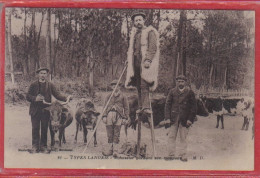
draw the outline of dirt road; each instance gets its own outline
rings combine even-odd
[[[194,123],[189,132],[188,139],[188,154],[189,160],[187,164],[193,164],[195,169],[197,165],[196,160],[204,160],[207,165],[207,161],[213,161],[213,164],[222,164],[219,160],[226,160],[226,164],[235,164],[239,163],[234,160],[238,160],[240,165],[246,164],[241,168],[250,169],[253,165],[253,147],[254,141],[251,139],[252,133],[251,134],[252,122],[250,122],[249,132],[240,130],[242,126],[243,120],[241,116],[225,116],[225,130],[215,128],[216,123],[216,119],[214,115],[210,115],[209,117],[198,117],[198,121]],[[102,122],[97,131],[97,138],[98,146],[95,148],[92,141],[86,153],[81,153],[85,147],[83,143],[83,133],[79,131],[78,141],[75,145],[74,140],[76,127],[74,119],[73,123],[66,129],[66,137],[67,143],[61,147],[69,151],[57,151],[47,155],[41,153],[33,155],[23,150],[31,148],[31,123],[28,111],[28,106],[5,104],[5,166],[10,167],[49,167],[50,165],[46,165],[46,161],[55,162],[57,161],[59,155],[66,156],[68,157],[65,159],[75,159],[70,156],[79,155],[102,156],[102,149],[105,145],[107,141],[105,126]],[[160,158],[167,156],[167,152],[166,148],[167,144],[167,130],[163,128],[155,129],[156,145],[156,156]],[[151,138],[149,129],[142,127],[142,142],[147,144],[147,150],[148,158],[152,153]],[[137,132],[129,128],[128,135],[128,141],[136,142]],[[125,135],[122,128],[121,133],[121,144],[125,139]],[[64,161],[64,165],[61,167],[75,167]],[[75,102],[70,103],[72,110],[74,110]],[[48,144],[50,144],[50,136],[48,132]],[[82,168],[91,167],[87,165],[81,165]],[[98,163],[98,164],[102,169],[102,163]],[[18,161],[18,158],[22,160],[22,163]],[[46,160],[44,164],[40,160]],[[27,162],[29,159],[32,165]],[[96,108],[101,111],[101,107]],[[211,165],[213,170],[215,165]],[[183,169],[190,168],[189,167],[183,167]],[[169,162],[164,162],[165,164],[169,164]],[[200,169],[204,169],[203,165]],[[235,166],[231,166],[231,169]]]

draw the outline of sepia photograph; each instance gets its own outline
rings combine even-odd
[[[255,69],[255,11],[245,10],[206,10],[176,9],[122,9],[100,8],[48,8],[6,7],[5,12],[5,61],[4,118],[4,168],[94,169],[177,170],[213,170],[250,171],[254,170],[254,137]]]

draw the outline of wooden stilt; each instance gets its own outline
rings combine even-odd
[[[141,137],[141,118],[139,117],[141,113],[141,112],[137,113],[136,114],[136,118],[138,123],[136,124],[138,124],[137,133],[137,153],[136,158],[140,158],[140,153]],[[138,103],[139,111],[143,110],[142,109],[142,100],[141,91],[138,90]]]
[[[151,100],[151,94],[149,91],[149,96],[150,108],[152,112],[151,113],[150,122],[151,136],[153,150],[152,159],[154,159],[156,154],[155,145],[155,138],[154,129],[153,114]]]
[[[136,117],[138,122],[138,126],[137,139],[137,153],[136,157],[139,158],[140,158],[140,151],[141,137],[141,118],[140,120],[139,115],[140,114],[136,113]]]

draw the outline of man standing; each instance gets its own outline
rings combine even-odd
[[[187,86],[186,85],[186,77],[182,75],[181,75],[176,78],[177,86],[176,88],[171,89],[167,97],[165,107],[165,128],[169,128],[170,129],[168,135],[168,151],[169,157],[175,157],[176,141],[178,131],[179,131],[181,144],[181,152],[180,156],[182,161],[187,161],[187,137],[189,129],[189,128],[193,123],[194,119],[196,115],[196,101],[194,92]]]
[[[109,156],[114,155],[112,156],[117,157],[119,152],[120,132],[121,130],[121,125],[130,123],[129,114],[129,106],[127,97],[122,93],[120,87],[123,85],[121,84],[120,83],[112,96],[107,108],[104,113],[103,117],[103,121],[106,125],[107,134],[108,140],[108,146],[105,147],[103,153],[104,156]],[[118,80],[114,80],[111,82],[111,86],[113,90],[116,86]],[[106,103],[107,103],[111,95],[110,93],[106,98],[105,104]]]
[[[49,72],[49,68],[39,68],[36,72],[38,75],[38,80],[32,83],[29,88],[26,98],[30,102],[30,106],[29,113],[31,117],[32,129],[32,150],[30,150],[30,153],[37,153],[40,151],[44,153],[48,153],[50,152],[47,148],[47,138],[48,126],[50,115],[49,111],[45,110],[44,108],[48,107],[49,105],[44,104],[43,101],[45,101],[49,103],[51,102],[51,98],[52,94],[56,99],[63,101],[65,101],[71,97],[69,95],[67,98],[59,93],[53,84],[47,81],[47,77]],[[41,134],[40,132],[41,129]]]
[[[144,111],[151,114],[149,99],[149,89],[153,92],[156,88],[158,83],[157,79],[158,75],[159,59],[159,35],[156,29],[151,26],[145,27],[144,23],[146,15],[140,12],[141,13],[134,13],[131,18],[134,25],[131,32],[129,47],[127,57],[128,66],[127,71],[125,86],[127,88],[137,87],[139,101],[138,102],[139,108],[139,112]]]
[[[247,131],[249,126],[250,120],[253,119],[254,115],[253,110],[253,103],[249,98],[245,103],[244,101],[244,106],[242,114],[243,118],[244,116],[244,121],[242,127],[241,131],[242,130],[243,130]]]

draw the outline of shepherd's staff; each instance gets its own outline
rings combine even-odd
[[[152,153],[152,159],[154,159],[156,154],[155,145],[155,138],[154,129],[153,114],[151,100],[151,94],[149,91],[149,101],[151,112],[150,122],[151,136],[153,152]],[[141,136],[141,120],[139,116],[140,113],[136,113],[136,117],[138,121],[138,128],[137,132],[138,130],[137,137],[137,158],[140,158]],[[139,96],[139,101],[141,100]],[[142,110],[141,107],[140,110]]]
[[[117,88],[126,69],[127,67],[127,63],[126,63],[124,68],[120,76],[114,89],[107,102],[103,110],[100,118],[98,118],[96,126],[94,129],[92,134],[88,142],[87,143],[86,147],[85,148],[82,153],[84,153],[86,150],[96,131],[99,124],[102,119],[103,116],[105,111],[107,108],[109,103]]]
[[[151,125],[150,124],[151,128],[151,138],[152,142],[153,152],[152,158],[154,159],[156,154],[155,147],[155,138],[154,129],[153,114],[151,100],[151,94],[149,91],[149,95],[150,107],[152,112],[151,113],[150,121]]]

